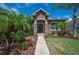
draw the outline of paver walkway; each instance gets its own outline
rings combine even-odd
[[[38,35],[37,45],[36,46],[35,55],[50,55],[48,48],[46,44],[45,39],[43,35]]]

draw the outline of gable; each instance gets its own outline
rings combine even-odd
[[[49,13],[44,10],[40,8],[41,9],[39,9],[32,14],[33,15],[43,14],[44,15],[49,15]]]
[[[45,16],[41,14],[40,13],[37,17],[37,19],[45,19]]]
[[[48,14],[45,10],[41,9],[40,9],[36,11],[31,15],[33,16],[33,20],[46,20],[48,18]]]

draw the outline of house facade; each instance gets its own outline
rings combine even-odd
[[[52,34],[53,31],[60,31],[62,29],[58,28],[56,30],[56,26],[55,28],[54,25],[61,21],[65,21],[66,20],[59,19],[47,18],[49,17],[49,13],[42,9],[40,9],[36,11],[32,14],[33,18],[33,30],[34,34],[42,33],[46,35],[51,34]]]

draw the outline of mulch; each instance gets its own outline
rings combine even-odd
[[[30,44],[25,50],[21,50],[20,48],[20,44],[16,42],[14,44],[12,48],[11,49],[10,55],[34,55],[35,49],[36,48],[37,36],[31,35],[32,36],[25,37],[26,41],[30,42]],[[5,51],[1,50],[0,51],[0,55],[3,55],[3,52]],[[1,46],[0,45],[0,47],[1,47]]]
[[[63,38],[67,38],[79,40],[79,36],[74,37],[70,35],[64,36],[55,36],[50,34],[44,37],[47,38],[55,38],[59,37]]]

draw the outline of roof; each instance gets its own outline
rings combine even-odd
[[[38,12],[42,10],[44,12],[49,15],[49,13],[43,9],[41,8],[39,9],[32,14],[33,15],[34,15]]]
[[[61,19],[55,18],[48,18],[49,21],[54,21],[52,20],[59,21],[61,20],[64,21],[67,19],[59,18]]]

